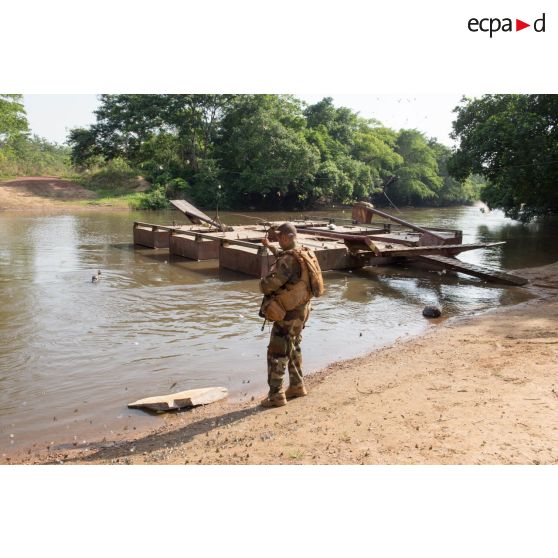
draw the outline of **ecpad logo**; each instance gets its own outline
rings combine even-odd
[[[512,18],[484,18],[480,19],[472,18],[468,22],[468,29],[472,32],[488,32],[491,39],[493,34],[499,31],[506,32],[513,32]],[[545,13],[543,13],[541,17],[533,22],[533,28],[535,32],[545,32]],[[519,19],[515,19],[515,31],[520,31],[528,27],[532,25]]]

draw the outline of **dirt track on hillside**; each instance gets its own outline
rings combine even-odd
[[[0,210],[75,209],[68,201],[77,200],[92,199],[96,197],[95,193],[73,182],[55,177],[21,177],[0,183]],[[84,206],[77,206],[82,210]]]

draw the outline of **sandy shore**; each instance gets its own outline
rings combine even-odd
[[[309,396],[291,401],[286,407],[262,410],[255,402],[239,404],[223,402],[161,417],[161,427],[147,435],[138,434],[123,441],[104,440],[88,449],[60,449],[40,454],[23,453],[11,457],[10,463],[235,464],[548,464],[558,463],[558,264],[520,272],[531,280],[529,288],[538,296],[535,300],[470,318],[451,320],[416,339],[398,343],[364,357],[337,363],[309,377]]]
[[[87,200],[95,198],[96,194],[71,181],[53,177],[22,177],[0,182],[0,210],[31,210],[35,211],[54,210],[74,210],[92,206],[83,206],[73,202],[80,200]]]

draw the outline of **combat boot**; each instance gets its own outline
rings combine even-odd
[[[308,392],[307,391],[303,383],[297,385],[288,387],[285,393],[286,398],[289,399],[306,396]]]
[[[265,408],[274,407],[278,407],[283,406],[287,404],[287,400],[284,391],[272,394],[268,394],[268,395],[265,399],[261,400],[260,405]]]

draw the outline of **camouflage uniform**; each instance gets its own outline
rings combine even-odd
[[[267,353],[269,394],[272,395],[283,391],[283,380],[287,366],[288,368],[290,386],[298,386],[303,383],[301,345],[302,338],[301,333],[309,316],[311,308],[310,301],[287,312],[283,320],[274,322],[271,333]],[[260,290],[267,295],[272,294],[287,283],[297,283],[301,277],[301,266],[297,259],[291,254],[284,254],[274,249],[273,252],[279,257],[269,274],[260,280]]]

